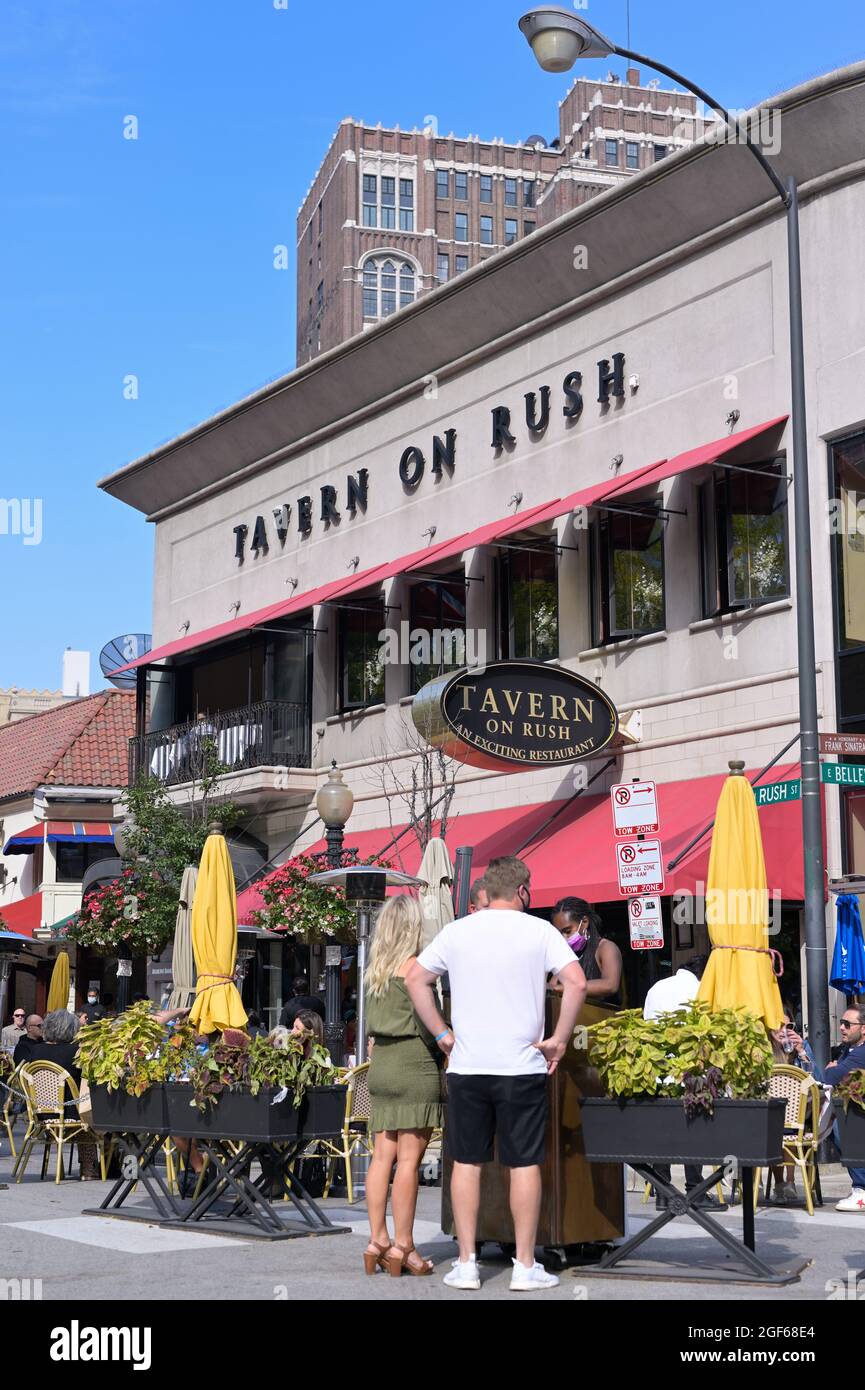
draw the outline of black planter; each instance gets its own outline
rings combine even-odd
[[[166,1088],[162,1085],[153,1085],[139,1097],[134,1097],[121,1090],[110,1090],[104,1086],[91,1086],[90,1091],[92,1107],[92,1127],[97,1130],[117,1133],[122,1132],[168,1133],[168,1116],[166,1096]]]
[[[648,1097],[636,1099],[586,1098],[580,1103],[585,1156],[591,1161],[684,1163],[717,1163],[733,1157],[744,1167],[757,1167],[783,1161],[784,1100],[717,1100],[712,1117],[702,1114],[688,1121],[681,1099]]]
[[[247,1090],[226,1090],[202,1112],[192,1105],[193,1092],[191,1085],[177,1083],[166,1086],[168,1105],[168,1127],[171,1135],[220,1139],[281,1142],[303,1136],[308,1138],[333,1136],[341,1131],[345,1109],[346,1086],[309,1088],[300,1107],[295,1107],[291,1096],[275,1105],[271,1103],[278,1092],[275,1088],[263,1088],[255,1097]]]
[[[836,1104],[835,1111],[838,1124],[841,1162],[849,1166],[861,1167],[865,1166],[865,1111],[858,1106],[851,1103],[845,1112],[842,1105]]]

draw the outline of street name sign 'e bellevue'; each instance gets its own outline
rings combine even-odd
[[[821,781],[825,784],[855,787],[865,787],[865,764],[821,763]]]

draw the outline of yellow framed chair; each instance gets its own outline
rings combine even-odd
[[[13,1172],[17,1183],[21,1181],[35,1145],[41,1142],[44,1146],[41,1178],[45,1177],[52,1143],[57,1147],[55,1182],[59,1183],[64,1175],[63,1148],[65,1143],[73,1144],[84,1136],[91,1140],[90,1128],[72,1112],[73,1108],[67,1102],[78,1102],[79,1090],[72,1076],[63,1068],[45,1059],[22,1064],[19,1070],[19,1080],[26,1099],[28,1126]],[[106,1174],[104,1140],[96,1134],[93,1138],[98,1149],[102,1179]]]
[[[348,1070],[340,1079],[347,1087],[345,1109],[342,1132],[338,1139],[321,1139],[314,1142],[314,1153],[329,1158],[323,1196],[327,1197],[331,1187],[337,1162],[344,1162],[349,1205],[355,1202],[351,1168],[351,1157],[360,1150],[371,1156],[372,1148],[369,1133],[369,1122],[371,1111],[368,1074],[370,1065],[366,1062]]]
[[[817,1167],[817,1156],[819,1141],[819,1128],[823,1099],[821,1088],[811,1075],[794,1066],[780,1064],[773,1067],[769,1082],[769,1095],[786,1101],[783,1148],[785,1164],[794,1164],[801,1174],[806,1206],[809,1215],[814,1215],[814,1193],[819,1194],[819,1173]],[[766,1196],[768,1199],[771,1176],[769,1172],[766,1182]],[[755,1178],[755,1202],[759,1187],[759,1174]]]

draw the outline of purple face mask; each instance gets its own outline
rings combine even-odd
[[[579,954],[586,945],[588,937],[578,932],[568,938],[567,943],[575,954]]]

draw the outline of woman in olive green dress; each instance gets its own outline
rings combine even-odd
[[[372,1237],[363,1260],[368,1275],[380,1267],[392,1275],[407,1273],[418,1276],[432,1274],[433,1262],[423,1259],[414,1248],[413,1231],[419,1181],[419,1169],[433,1130],[442,1124],[440,1064],[443,1058],[431,1035],[416,1016],[403,981],[421,946],[422,920],[419,903],[405,894],[389,899],[378,916],[366,979],[366,1016],[371,1045],[370,1082],[371,1111],[370,1130],[374,1137],[374,1149],[365,1189]],[[391,1241],[387,1227],[387,1196],[393,1172],[392,1206],[395,1239]]]

